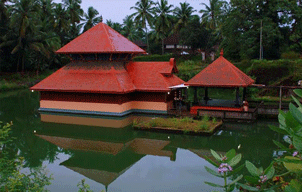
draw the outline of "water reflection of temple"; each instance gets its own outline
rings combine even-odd
[[[74,132],[65,132],[60,135],[56,135],[56,133],[46,128],[51,124],[46,124],[42,132],[37,134],[37,136],[61,148],[69,150],[72,154],[70,158],[60,164],[84,176],[104,185],[106,190],[110,184],[142,158],[147,155],[152,155],[168,157],[172,160],[174,160],[176,156],[176,148],[166,148],[166,146],[170,144],[170,141],[142,138],[136,138],[129,134],[117,133],[121,135],[114,137],[112,130],[117,131],[114,129],[102,129],[107,131],[104,137],[97,139],[99,135],[95,135],[95,137],[89,138],[85,135],[80,136]]]
[[[37,130],[37,136],[63,149],[67,150],[71,157],[67,160],[59,164],[97,182],[103,184],[106,188],[118,178],[134,166],[138,162],[148,155],[168,158],[172,161],[177,161],[177,149],[184,149],[202,158],[206,156],[211,157],[210,149],[213,149],[219,153],[224,153],[232,148],[236,148],[240,144],[242,149],[236,150],[243,154],[243,162],[247,159],[255,163],[260,163],[262,167],[268,166],[272,158],[276,148],[272,141],[272,138],[268,138],[267,134],[270,130],[266,128],[261,128],[261,125],[257,125],[260,129],[254,129],[252,125],[241,125],[241,129],[218,130],[217,134],[209,137],[164,133],[135,131],[129,126],[123,129],[119,129],[89,126],[52,123],[42,123],[42,130]],[[278,139],[278,135],[274,135],[274,139]],[[231,123],[229,126],[233,127]]]
[[[41,119],[42,122],[55,123],[74,125],[80,125],[93,126],[102,127],[119,128],[123,128],[131,124],[132,124],[134,119],[142,119],[147,120],[153,118],[153,116],[148,116],[130,115],[118,117],[116,116],[98,116],[74,114],[70,114],[50,113],[40,113]]]

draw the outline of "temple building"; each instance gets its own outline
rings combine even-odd
[[[88,114],[118,116],[123,116],[132,113],[166,114],[168,110],[172,107],[174,95],[169,87],[184,83],[185,82],[173,74],[178,72],[174,59],[172,58],[167,62],[133,62],[133,57],[139,54],[145,54],[145,51],[111,28],[103,23],[99,23],[57,51],[56,54],[65,54],[70,58],[71,62],[34,86],[29,89],[40,92],[40,112],[47,112],[81,114]]]

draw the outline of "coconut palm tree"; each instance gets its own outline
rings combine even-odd
[[[0,21],[4,20],[2,19],[7,19],[8,16],[7,13],[8,15],[7,10],[7,5],[6,4],[7,0],[0,0]]]
[[[33,37],[33,34],[37,32],[38,20],[39,15],[37,12],[38,8],[36,2],[33,0],[20,0],[18,1],[14,1],[14,3],[11,7],[10,11],[12,16],[10,22],[10,32],[4,37],[4,41],[0,44],[0,48],[7,46],[13,46],[12,54],[18,53],[17,72],[19,69],[19,64],[23,65],[22,66],[22,72],[24,72],[25,56],[26,48],[32,45],[33,49],[37,48],[36,44],[32,44],[31,37]]]
[[[55,8],[55,2],[54,4],[52,0],[38,0],[37,3],[40,7],[40,9],[39,9],[41,13],[40,12],[41,20],[49,20],[49,22],[53,22],[54,19],[53,18],[54,14],[53,16],[53,11]]]
[[[172,24],[172,20],[173,20],[171,13],[174,11],[172,9],[173,5],[168,5],[168,1],[166,0],[160,0],[160,2],[157,2],[155,7],[154,10],[154,11],[156,15],[155,28],[157,39],[161,39],[162,43],[162,54],[164,54],[164,40],[167,36]]]
[[[202,22],[207,23],[208,27],[211,29],[216,29],[217,26],[219,22],[220,16],[221,16],[223,11],[222,10],[224,4],[226,4],[226,2],[225,1],[217,0],[209,0],[209,7],[207,4],[203,3],[201,3],[204,7],[205,5],[205,9],[200,10],[199,12],[202,13]]]
[[[153,8],[154,2],[151,0],[140,0],[136,2],[135,6],[134,6],[129,9],[134,9],[137,11],[130,16],[133,17],[134,17],[134,21],[137,23],[140,23],[143,28],[145,28],[145,34],[147,42],[147,52],[149,52],[149,48],[148,33],[147,23],[148,23],[150,27],[152,25],[153,17]]]
[[[7,26],[9,20],[8,5],[6,4],[7,0],[0,0],[0,36],[2,36],[6,32],[8,27]]]
[[[91,28],[95,25],[100,22],[102,22],[102,16],[97,17],[99,13],[98,11],[91,6],[91,7],[88,8],[87,15],[86,13],[84,14],[85,22],[81,25],[84,25],[83,32],[84,32]]]
[[[189,3],[185,2],[184,3],[180,3],[180,7],[176,7],[174,10],[174,14],[176,18],[176,24],[174,26],[175,31],[178,31],[184,27],[186,27],[187,26],[189,22],[192,17],[192,12],[193,14],[196,10],[193,9],[193,7],[191,7]]]
[[[138,31],[135,25],[134,24],[134,20],[133,22],[132,17],[127,15],[123,21],[123,28],[121,32],[121,34],[127,38],[131,41],[137,40],[138,38]]]
[[[68,15],[66,12],[66,10],[62,5],[60,2],[58,5],[57,3],[53,13],[54,15],[54,28],[55,32],[59,35],[61,42],[61,46],[65,45],[68,42],[66,37],[68,32],[70,28],[69,16]]]
[[[70,24],[71,22],[71,26],[68,31],[68,39],[71,40],[75,38],[79,35],[81,26],[78,26],[80,23],[82,19],[84,12],[81,8],[81,4],[82,0],[63,0],[64,7],[66,10],[67,15],[68,13]]]
[[[70,21],[72,25],[75,25],[75,23],[80,23],[81,19],[82,21],[82,17],[84,13],[85,12],[81,9],[81,5],[82,0],[63,0],[64,7],[66,10],[70,18]]]
[[[118,23],[119,22],[114,22],[111,20],[106,20],[106,24],[113,29],[118,32],[121,33],[122,29],[122,24]]]

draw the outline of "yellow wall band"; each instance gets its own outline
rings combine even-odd
[[[113,104],[99,103],[81,102],[59,101],[41,100],[40,103],[40,107],[43,108],[61,109],[68,110],[90,111],[99,111],[104,112],[121,113],[130,110],[135,109],[146,110],[150,110],[167,111],[167,103],[161,102],[153,102],[137,101],[133,101],[121,104]]]

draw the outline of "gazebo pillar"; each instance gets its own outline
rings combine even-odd
[[[197,92],[197,87],[194,87],[194,104],[198,103]]]
[[[239,87],[236,87],[236,99],[235,104],[236,106],[240,106],[239,101]]]
[[[245,87],[244,86],[243,93],[242,101],[245,101],[246,99],[246,94],[247,88]]]
[[[208,93],[208,87],[205,87],[205,94],[204,99],[205,101],[209,100]]]

